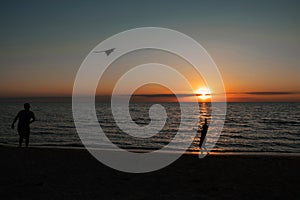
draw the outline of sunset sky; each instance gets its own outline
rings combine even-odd
[[[151,26],[168,28],[176,30],[188,35],[200,43],[209,53],[217,65],[223,78],[227,94],[228,101],[300,101],[300,11],[300,1],[176,1],[57,1],[57,3],[36,1],[11,1],[1,2],[0,13],[0,77],[0,97],[36,97],[71,96],[73,85],[77,70],[88,53],[100,42],[113,35],[128,29]],[[194,74],[180,60],[172,59],[171,64],[187,73]],[[202,78],[193,77],[192,84],[200,88],[203,84]],[[139,57],[147,55],[147,52],[140,52]]]

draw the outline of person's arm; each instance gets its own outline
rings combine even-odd
[[[15,117],[11,126],[12,129],[14,129],[14,125],[16,121],[17,121],[19,117],[19,112],[16,117]]]
[[[34,113],[32,111],[32,115],[30,123],[34,123],[32,122],[36,121],[36,119]]]

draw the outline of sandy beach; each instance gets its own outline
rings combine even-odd
[[[284,155],[280,156],[270,155],[226,155],[220,154],[207,156],[203,159],[198,159],[197,155],[184,155],[174,163],[161,170],[144,174],[132,174],[116,171],[102,164],[92,157],[86,150],[80,149],[31,148],[0,147],[1,163],[0,194],[2,199],[283,199],[299,199],[300,195],[299,173],[300,165],[300,157]]]

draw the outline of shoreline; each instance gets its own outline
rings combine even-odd
[[[292,152],[265,152],[245,151],[216,151],[214,150],[209,152],[210,155],[233,155],[249,156],[253,155],[258,156],[291,156],[300,157],[300,153]],[[77,150],[86,150],[87,152],[87,148],[82,146],[58,146],[60,145],[54,146],[49,145],[45,146],[33,145],[28,147],[29,149],[33,148],[34,149],[56,149]],[[147,150],[139,149],[124,149],[131,152],[136,153],[147,153]],[[184,155],[198,155],[200,151],[187,151],[182,154]],[[0,144],[0,149],[3,148],[18,148],[17,145],[8,145]],[[110,151],[114,152],[119,150],[108,149],[104,148],[90,148],[94,150],[105,151]],[[176,151],[166,151],[160,153],[173,154],[181,154],[181,153],[175,150]],[[24,146],[20,148],[23,149],[21,148],[27,149]]]

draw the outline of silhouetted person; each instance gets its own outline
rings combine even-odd
[[[206,148],[205,145],[206,140],[206,136],[208,129],[207,119],[205,119],[205,122],[203,126],[202,127],[200,141],[199,146],[201,154],[203,154],[202,148],[203,149],[205,149],[208,155],[209,153]]]
[[[25,143],[27,148],[29,143],[30,129],[30,124],[35,121],[35,117],[33,112],[31,111],[30,110],[30,105],[29,103],[25,103],[24,106],[24,110],[19,111],[19,112],[16,117],[15,117],[11,126],[12,129],[14,129],[14,125],[17,120],[18,120],[18,125],[19,143],[19,147],[21,147],[22,146],[23,138],[25,138]]]

